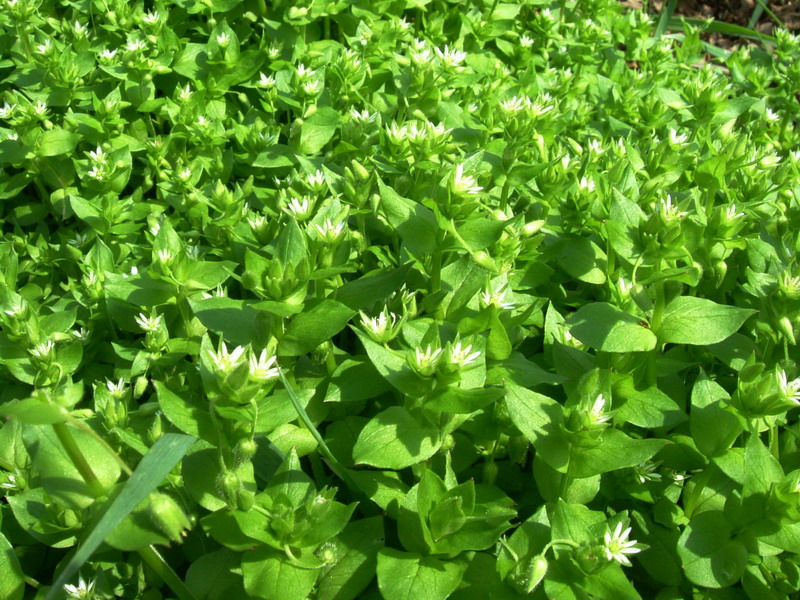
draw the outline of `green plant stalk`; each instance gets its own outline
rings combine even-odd
[[[107,492],[97,477],[83,454],[74,439],[66,424],[62,423],[53,424],[53,429],[67,454],[94,496],[99,497],[103,496]]]
[[[652,331],[657,332],[662,322],[665,305],[664,280],[654,283],[656,296],[650,326]],[[656,385],[658,376],[657,367],[657,361],[661,351],[659,343],[656,348],[649,353],[648,362],[647,380],[650,385]]]
[[[153,546],[149,546],[138,550],[138,552],[143,561],[156,573],[180,600],[195,600],[193,595],[183,582]]]

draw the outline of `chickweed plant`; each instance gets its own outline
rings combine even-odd
[[[800,372],[797,340],[800,315],[800,38],[782,30],[764,46],[748,45],[712,60],[696,26],[663,36],[652,17],[611,0],[299,0],[0,0],[0,488],[0,599],[256,600],[782,599],[800,591]]]

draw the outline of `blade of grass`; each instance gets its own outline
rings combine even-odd
[[[748,28],[753,29],[763,13],[765,7],[763,3],[759,1],[755,7],[751,15],[747,25]]]
[[[682,31],[684,27],[684,23],[698,27],[704,32],[718,33],[730,36],[757,40],[766,43],[775,43],[775,37],[761,33],[741,26],[719,21],[696,18],[681,17],[670,19],[667,25],[668,30]]]
[[[156,442],[142,459],[131,476],[126,482],[123,488],[91,531],[56,580],[44,600],[55,600],[63,591],[64,584],[68,582],[117,525],[124,519],[156,488],[196,441],[194,437],[181,434],[166,434]],[[192,595],[179,579],[174,576],[183,588],[171,590],[183,600],[192,600]],[[171,586],[176,585],[174,581],[166,581]]]
[[[786,26],[778,16],[769,8],[764,0],[756,0],[758,5],[754,10],[747,27],[754,28],[760,17],[763,12],[766,12],[767,14],[774,23],[780,27],[785,28]]]
[[[674,12],[677,6],[677,0],[670,0],[668,4],[662,9],[654,35],[655,38],[661,38],[667,29],[669,22],[672,20]]]

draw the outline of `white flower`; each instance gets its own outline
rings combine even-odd
[[[598,155],[602,154],[606,151],[602,146],[600,141],[596,139],[590,139],[587,145],[590,151]]]
[[[106,173],[102,165],[96,165],[86,173],[91,177],[101,182],[105,177]]]
[[[424,48],[424,47],[416,51],[411,52],[410,57],[413,63],[419,66],[427,65],[431,59],[431,52],[428,48]]]
[[[50,340],[39,344],[33,348],[28,351],[32,356],[36,358],[43,359],[47,358],[51,355],[54,350],[55,346],[54,342]]]
[[[280,55],[282,51],[282,43],[274,42],[270,44],[267,50],[267,54],[270,59],[273,60],[277,59]]]
[[[768,108],[766,110],[766,115],[765,115],[767,120],[773,122],[780,120],[780,115],[776,112]]]
[[[174,256],[172,252],[165,248],[163,248],[157,251],[157,257],[162,264],[168,264],[173,260]]]
[[[76,340],[87,341],[89,336],[89,332],[84,327],[80,327],[80,328],[76,330],[71,332],[71,333]]]
[[[790,382],[784,370],[778,370],[776,373],[776,377],[781,394],[785,400],[797,405],[800,405],[800,379],[795,379]]]
[[[146,23],[151,25],[156,24],[159,20],[159,13],[154,10],[144,14],[142,20]]]
[[[191,169],[187,168],[184,168],[183,170],[178,173],[178,177],[181,181],[186,182],[191,178],[192,173]]]
[[[87,583],[81,575],[77,586],[69,584],[64,584],[64,591],[68,594],[71,599],[78,600],[90,600],[93,596],[95,581],[93,580]]]
[[[124,379],[120,378],[117,382],[109,381],[106,382],[106,386],[111,395],[118,398],[124,395],[125,391],[125,383]]]
[[[35,115],[41,118],[45,117],[47,113],[48,109],[47,104],[39,99],[33,107],[33,111]]]
[[[36,51],[38,54],[45,55],[49,53],[52,48],[51,43],[49,39],[45,39],[44,43],[36,45]]]
[[[115,57],[117,50],[112,50],[104,48],[98,55],[100,59],[104,60],[109,61]]]
[[[476,185],[477,182],[475,178],[469,175],[464,175],[464,164],[462,163],[457,165],[455,170],[452,188],[457,194],[474,195],[480,193],[483,189],[482,187]]]
[[[618,280],[618,287],[620,294],[624,297],[629,297],[633,288],[633,283],[626,281],[622,276]]]
[[[520,41],[520,45],[524,48],[529,48],[533,46],[534,42],[534,40],[528,36],[523,34],[520,38],[519,43]]]
[[[161,315],[148,316],[141,312],[135,319],[136,323],[138,324],[141,329],[147,332],[154,332],[158,330],[161,324]]]
[[[511,98],[503,101],[500,104],[501,109],[505,112],[510,113],[514,113],[522,111],[526,106],[530,106],[530,98],[515,96]]]
[[[360,112],[356,109],[352,109],[350,114],[352,119],[357,122],[364,124],[370,122],[374,122],[378,113],[369,113],[369,111],[365,109]]]
[[[126,45],[126,50],[133,52],[137,52],[145,49],[147,45],[146,42],[140,39],[130,40]]]
[[[205,117],[204,115],[199,115],[197,119],[197,124],[202,127],[208,126],[209,122]]]
[[[187,83],[184,87],[180,88],[178,95],[179,99],[183,101],[187,101],[191,98],[193,91],[189,83]]]
[[[386,127],[386,133],[388,138],[390,142],[396,145],[400,144],[407,139],[408,135],[408,128],[405,126],[399,126],[394,120],[390,125]]]
[[[549,95],[545,94],[541,97],[541,101],[537,100],[537,101],[529,105],[529,109],[532,116],[535,117],[542,116],[550,112],[556,108],[553,104],[542,104],[550,101]]]
[[[222,298],[227,297],[227,288],[219,286],[212,292],[203,292],[202,295],[203,299],[218,298]]]
[[[644,484],[648,481],[658,481],[662,479],[662,474],[655,472],[660,463],[656,463],[649,461],[647,461],[633,468],[636,477],[640,484]]]
[[[481,301],[484,306],[495,306],[502,309],[511,310],[515,308],[516,304],[513,302],[507,302],[505,299],[507,288],[507,284],[503,284],[498,287],[492,288],[491,286],[482,292],[481,297]]]
[[[726,208],[725,215],[725,219],[729,222],[735,221],[739,219],[744,216],[745,216],[745,212],[737,212],[735,203],[730,205]]]
[[[95,151],[90,151],[87,153],[93,162],[100,164],[105,164],[107,161],[107,156],[101,147],[98,145]]]
[[[661,199],[659,202],[659,211],[664,221],[670,221],[684,218],[688,213],[685,211],[679,211],[677,206],[673,205],[671,195],[667,194],[666,199]]]
[[[0,488],[11,490],[13,490],[17,488],[16,476],[12,474],[6,474],[6,481],[0,484]]]
[[[302,64],[297,67],[297,76],[300,81],[306,81],[314,78],[316,74],[315,71],[309,68]]]
[[[422,376],[431,376],[435,370],[443,351],[442,348],[437,348],[433,349],[429,344],[425,350],[418,348],[415,349],[412,365]]]
[[[211,350],[208,351],[209,356],[217,368],[224,373],[227,373],[231,371],[239,365],[246,349],[242,346],[237,346],[230,354],[224,341],[221,344],[219,352],[215,352]]]
[[[10,132],[7,134],[7,138],[8,140],[17,141],[19,138],[18,134],[15,132]]]
[[[674,128],[670,128],[669,131],[668,136],[670,144],[680,146],[688,144],[688,133],[678,133]]]
[[[325,186],[325,176],[322,170],[316,170],[316,172],[306,176],[306,181],[308,186],[313,189],[317,189],[321,188]]]
[[[309,197],[305,196],[299,199],[293,196],[287,203],[283,210],[288,214],[299,221],[304,221],[310,217],[314,208],[313,203]]]
[[[268,381],[279,377],[280,373],[279,368],[275,364],[277,360],[277,356],[268,356],[265,348],[261,353],[257,360],[254,354],[250,354],[249,365],[249,370],[251,377],[259,381]]]
[[[322,86],[321,82],[317,79],[313,80],[305,81],[302,84],[303,91],[306,95],[313,96],[319,94]]]
[[[276,81],[273,75],[266,76],[265,73],[261,72],[258,84],[262,87],[267,88],[271,88],[275,86]]]
[[[230,41],[230,36],[225,32],[223,32],[216,36],[216,42],[223,48],[227,46]]]
[[[593,179],[583,176],[578,183],[578,188],[583,191],[590,192],[594,192],[596,185]]]
[[[618,523],[613,533],[607,530],[604,536],[604,541],[603,550],[606,556],[609,561],[615,561],[626,566],[631,566],[631,563],[627,556],[641,552],[641,549],[636,547],[636,540],[627,540],[632,530],[630,527],[623,531],[623,527],[622,523]]]
[[[438,57],[448,66],[455,67],[461,64],[467,58],[467,53],[445,45],[443,51],[435,47],[435,51]]]
[[[782,161],[782,157],[778,156],[776,153],[772,153],[764,156],[759,160],[759,165],[765,168],[772,168],[777,166]]]
[[[451,365],[460,368],[468,366],[476,361],[480,357],[481,353],[478,351],[472,351],[472,345],[464,345],[460,340],[456,339],[455,342],[447,345],[446,359]]]
[[[370,317],[362,311],[360,311],[361,321],[362,325],[372,339],[379,343],[384,343],[389,341],[395,336],[395,327],[397,323],[397,315],[389,311],[388,308],[384,308],[377,317]]]
[[[3,106],[4,107],[0,107],[0,118],[7,119],[12,116],[16,108],[16,105],[11,105],[6,101]]]
[[[334,243],[340,240],[345,231],[345,222],[340,222],[335,224],[328,218],[326,218],[322,225],[316,224],[311,224],[318,238],[328,243]]]
[[[787,272],[783,272],[778,283],[780,290],[786,295],[792,298],[796,298],[800,293],[800,276],[794,276]]]
[[[596,398],[588,414],[588,417],[590,425],[599,425],[607,422],[611,419],[611,415],[606,412],[605,409],[606,402],[601,392]]]

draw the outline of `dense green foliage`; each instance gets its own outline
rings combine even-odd
[[[800,378],[796,340],[800,303],[800,134],[800,39],[782,31],[766,47],[747,46],[710,63],[697,28],[665,35],[644,12],[626,12],[613,0],[499,2],[438,0],[348,1],[180,0],[155,4],[117,0],[4,0],[0,16],[0,414],[7,418],[0,429],[0,598],[256,599],[273,600],[424,600],[786,598],[800,589]]]

